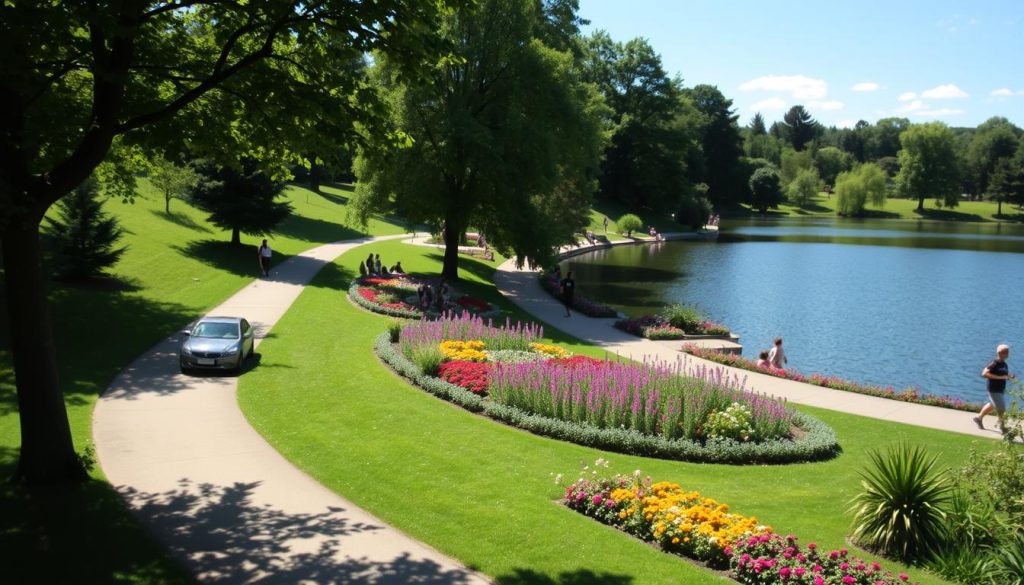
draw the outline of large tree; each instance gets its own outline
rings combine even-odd
[[[192,201],[196,206],[210,214],[209,221],[220,228],[231,231],[231,244],[241,245],[240,233],[256,236],[269,235],[279,223],[289,216],[293,207],[286,201],[279,201],[285,185],[280,181],[275,181],[259,168],[254,161],[245,160],[239,169],[219,166],[209,161],[203,161],[197,165],[197,171],[203,178],[192,192]]]
[[[246,152],[266,158],[295,159],[289,153],[309,151],[314,142],[322,153],[347,140],[353,116],[377,111],[360,99],[349,99],[362,82],[333,65],[350,61],[375,48],[389,51],[414,74],[425,51],[438,48],[435,21],[443,6],[460,0],[298,1],[271,0],[257,2],[4,2],[0,9],[0,90],[5,102],[0,119],[0,228],[21,430],[21,448],[16,477],[38,484],[83,479],[85,474],[74,451],[62,394],[40,263],[39,223],[50,206],[81,183],[106,160],[113,171],[100,170],[109,192],[131,195],[131,154],[167,151],[168,157],[186,149],[198,155],[234,159]]]
[[[956,146],[956,137],[952,130],[940,121],[931,123],[912,125],[900,135],[901,149],[898,156],[900,171],[896,178],[897,186],[902,194],[919,199],[917,211],[924,211],[924,199],[933,196],[938,204],[953,207],[958,205],[960,187],[957,151]]]
[[[901,148],[900,137],[903,131],[910,127],[910,121],[906,118],[882,118],[873,126],[866,128],[865,160],[877,160],[886,157],[896,157]]]
[[[687,161],[695,157],[697,116],[689,102],[681,98],[681,81],[669,77],[662,66],[660,57],[644,39],[634,39],[624,43],[615,42],[605,33],[600,31],[585,40],[584,71],[586,79],[596,85],[610,108],[609,123],[614,130],[601,167],[600,188],[602,196],[620,201],[630,207],[665,211],[674,210],[684,193],[688,192]]]
[[[816,137],[820,130],[820,125],[811,116],[802,105],[795,105],[786,112],[783,119],[782,126],[784,134],[795,150],[800,151]]]
[[[694,182],[703,182],[709,186],[708,197],[718,207],[727,207],[738,203],[745,195],[741,159],[744,153],[738,118],[732,107],[733,101],[727,98],[715,86],[701,84],[683,92],[701,115],[699,127],[700,165],[692,165],[691,178]]]
[[[1022,130],[1003,117],[994,117],[979,125],[971,137],[964,154],[965,174],[969,175],[971,188],[970,193],[980,194],[989,192],[991,178],[1000,160],[1012,157],[1017,150]]]
[[[470,224],[483,230],[491,246],[530,261],[549,261],[556,246],[567,242],[586,225],[604,135],[602,131],[603,102],[592,85],[581,82],[572,55],[549,48],[538,37],[546,21],[541,3],[516,0],[482,0],[475,8],[448,16],[439,30],[454,45],[455,57],[437,64],[422,83],[407,83],[396,75],[387,58],[378,58],[375,73],[394,110],[390,131],[410,136],[410,147],[396,151],[377,148],[372,135],[356,162],[357,184],[356,210],[364,221],[372,211],[396,210],[412,221],[441,226],[446,244],[442,276],[455,281],[458,277],[458,244],[463,233]]]

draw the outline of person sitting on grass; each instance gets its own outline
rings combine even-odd
[[[400,261],[398,261],[397,263],[390,268],[390,272],[396,274],[404,274],[404,270],[402,269]]]
[[[367,271],[365,263],[361,260],[359,267],[359,271],[360,277],[366,277],[367,275]]]
[[[759,355],[759,358],[756,363],[756,367],[760,369],[771,369],[771,365],[768,360],[769,356],[769,352],[766,350],[762,350]]]

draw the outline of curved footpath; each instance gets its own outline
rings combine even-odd
[[[614,319],[591,318],[574,311],[572,317],[566,319],[562,304],[541,288],[536,271],[517,269],[512,259],[497,267],[494,282],[501,294],[538,319],[558,329],[623,357],[638,359],[648,356],[674,363],[681,357],[690,365],[724,368],[729,374],[746,380],[746,387],[754,391],[780,397],[792,402],[895,422],[994,439],[1000,437],[994,417],[985,418],[986,430],[978,429],[971,419],[972,413],[944,408],[904,402],[831,389],[722,365],[679,352],[682,341],[655,341],[634,336],[614,327]],[[570,254],[581,253],[591,246],[567,249]]]
[[[237,378],[233,376],[186,376],[179,373],[177,356],[180,334],[168,338],[136,360],[118,376],[97,403],[93,416],[93,437],[103,471],[137,517],[201,582],[213,583],[478,584],[491,582],[485,577],[388,526],[303,474],[272,448],[246,421],[236,401]],[[257,280],[211,311],[211,315],[242,315],[254,323],[258,345],[321,268],[351,248],[389,236],[347,241],[322,246],[296,256],[274,269],[270,278]]]

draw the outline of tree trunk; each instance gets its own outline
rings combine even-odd
[[[1002,216],[1001,207],[1002,201],[1002,197],[998,197],[997,200],[997,212],[996,216],[1001,218]]]
[[[458,281],[458,250],[463,230],[460,223],[449,218],[445,223],[444,230],[445,247],[442,274],[442,278],[450,282],[454,282]]]
[[[309,173],[309,180],[310,190],[316,193],[320,193],[321,177],[321,167],[314,161],[311,162]]]
[[[43,281],[38,222],[33,225],[31,220],[23,220],[8,228],[2,235],[8,306],[21,432],[21,450],[14,478],[35,485],[84,481],[87,475],[74,450],[63,394],[60,386],[47,299]]]
[[[919,198],[919,202],[918,206],[916,210],[919,212],[923,212],[924,210],[924,202],[925,198],[924,196],[920,196]]]
[[[240,231],[238,227],[234,227],[232,230],[232,238],[231,243],[235,245],[241,245],[240,238]]]
[[[170,211],[169,206],[171,198],[170,194],[165,194],[165,213],[170,216]]]

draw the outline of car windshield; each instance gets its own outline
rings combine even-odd
[[[237,339],[239,336],[239,325],[236,323],[200,322],[194,329],[192,333],[192,337],[205,338],[232,339]]]

